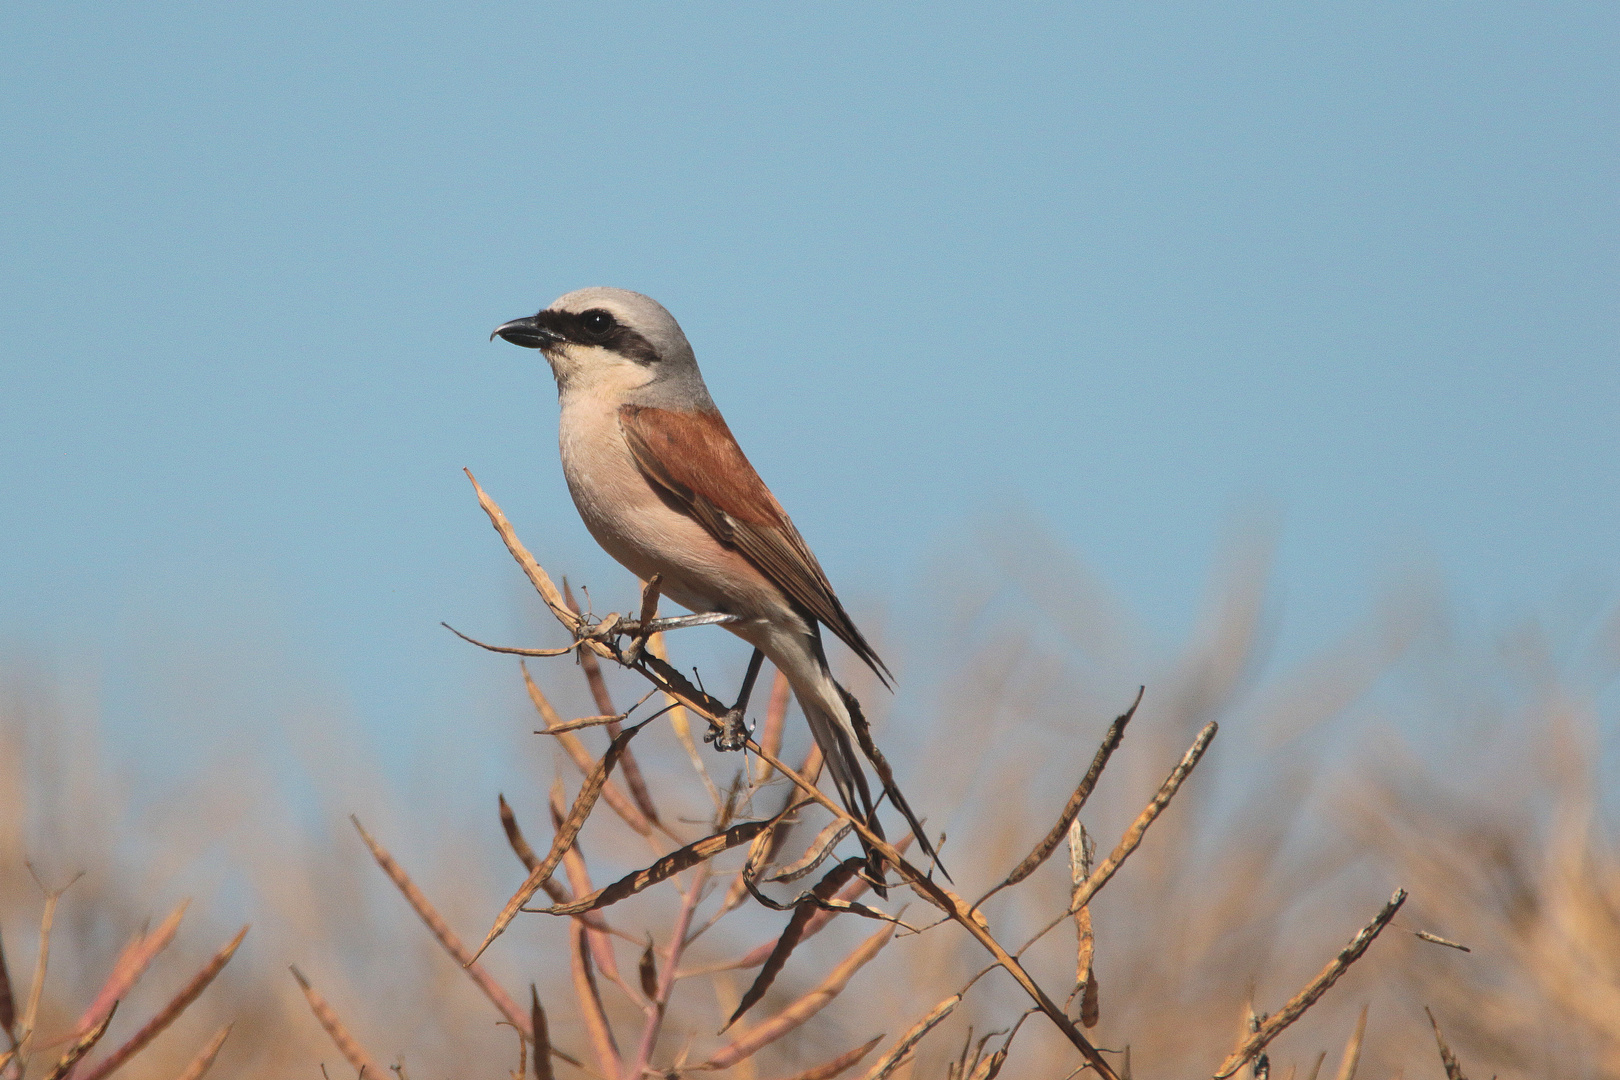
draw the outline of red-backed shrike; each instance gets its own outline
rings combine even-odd
[[[568,293],[535,315],[505,323],[493,332],[513,344],[540,350],[552,368],[559,390],[561,459],[568,487],[587,528],[605,551],[642,580],[659,574],[661,593],[695,613],[724,613],[739,618],[725,627],[763,653],[790,682],[848,811],[876,825],[874,805],[856,748],[865,733],[857,702],[831,677],[819,630],[824,625],[853,650],[888,685],[889,671],[843,608],[811,550],[743,453],[710,396],[686,337],[670,312],[649,297],[622,289],[598,287]],[[890,800],[911,820],[903,798],[890,787]],[[925,851],[929,842],[910,820]]]

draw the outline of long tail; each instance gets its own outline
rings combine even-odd
[[[862,820],[880,839],[884,836],[859,753],[863,752],[877,770],[884,793],[905,818],[924,853],[937,862],[937,856],[920,823],[894,781],[892,770],[875,744],[857,700],[831,676],[821,657],[818,685],[793,687],[843,803],[850,814]],[[883,859],[863,838],[874,888],[883,896]]]
[[[847,811],[883,837],[882,830],[868,784],[849,733],[841,723],[808,694],[797,696],[840,798]],[[883,862],[864,837],[860,839],[868,860],[869,874],[877,885],[883,883]]]

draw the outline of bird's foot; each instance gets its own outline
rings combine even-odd
[[[746,725],[743,709],[733,708],[722,716],[720,726],[711,726],[704,736],[704,741],[713,744],[718,751],[732,751],[744,749],[752,730]]]

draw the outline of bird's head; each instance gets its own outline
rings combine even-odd
[[[696,405],[708,401],[691,347],[675,318],[659,302],[636,292],[610,287],[590,287],[565,294],[537,314],[502,324],[491,333],[519,346],[541,350],[553,370],[561,394],[584,393],[609,395],[621,401],[648,404],[666,403]]]

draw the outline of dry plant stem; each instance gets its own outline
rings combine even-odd
[[[765,964],[780,945],[780,936],[760,945],[740,958],[693,970],[680,972],[676,978],[681,979],[732,970],[743,970]],[[833,908],[818,908],[806,924],[799,940],[804,941],[823,928],[840,912]],[[858,876],[831,898],[836,902],[851,903],[859,899],[870,887],[870,882]],[[895,844],[896,850],[902,853],[909,848],[913,838],[909,834]],[[747,896],[746,886],[742,891]]]
[[[1099,988],[1093,968],[1095,941],[1089,904],[1075,908],[1074,915],[1077,936],[1076,979],[1075,993],[1080,999],[1079,1015],[1082,1026],[1089,1028],[1096,1026],[1099,1019]],[[1074,893],[1082,887],[1092,871],[1091,859],[1084,825],[1076,818],[1071,824],[1069,831],[1069,849],[1071,869],[1071,904]]]
[[[784,733],[786,714],[791,694],[790,686],[785,675],[777,670],[773,677],[766,715],[758,740],[760,745],[773,756],[779,754]],[[766,783],[771,777],[771,767],[763,758],[756,762],[754,784],[756,788]]]
[[[77,1037],[97,1026],[113,1002],[125,997],[130,989],[160,952],[172,942],[190,900],[181,902],[156,930],[138,937],[120,955],[102,988],[75,1026],[71,1037]]]
[[[865,823],[859,821],[750,738],[747,745],[804,792],[835,815],[847,819],[870,844],[922,896],[964,927],[1012,976],[1104,1080],[1118,1080],[1114,1070],[1013,956],[1000,945],[971,906],[953,891],[938,884],[902,858],[896,850]],[[576,636],[580,621],[566,606],[549,578],[519,541],[501,511],[473,481],[481,503],[508,548],[560,622]],[[719,727],[727,706],[695,687],[671,666],[655,657],[644,654],[628,665],[687,707]],[[529,900],[539,883],[515,896],[486,940],[485,947],[510,922],[518,907]],[[606,658],[623,659],[604,641],[591,640],[581,645]],[[1214,727],[1210,724],[1205,733],[1212,736]]]
[[[547,658],[570,654],[579,646],[580,642],[576,641],[569,646],[551,649],[543,649],[497,646],[472,637],[441,621],[440,625],[465,641],[488,651],[528,658]]]
[[[386,1075],[349,1033],[338,1015],[295,966],[290,965],[289,969],[302,990],[314,1014],[339,1051],[353,1068],[374,1077],[382,1077]]]
[[[1431,1010],[1425,1005],[1425,1012],[1431,1024],[1439,1052],[1448,1080],[1467,1080],[1458,1060],[1446,1042]]]
[[[1404,890],[1398,889],[1377,916],[1305,987],[1269,1018],[1224,1061],[1214,1075],[1215,1080],[1222,1080],[1231,1076],[1317,1001],[1364,952],[1401,907],[1407,896]]]
[[[958,992],[944,999],[914,1024],[874,1066],[865,1076],[865,1080],[885,1080],[912,1051],[925,1035],[950,1015],[962,1000],[962,993]]]
[[[635,991],[621,975],[609,935],[614,932],[599,913],[589,912],[584,918],[587,928],[586,938],[597,971],[617,987],[639,1008],[647,1007],[648,1002]],[[564,854],[562,863],[575,895],[586,895],[594,891],[588,869],[576,837],[575,841]],[[554,782],[550,797],[550,809],[554,830],[561,830],[565,820],[563,807],[564,789],[560,778]],[[635,940],[627,934],[619,934],[629,940]]]
[[[843,862],[832,870],[794,905],[790,921],[778,937],[772,951],[752,984],[721,1029],[722,1033],[734,1024],[755,1004],[762,1000],[796,947],[804,937],[807,923],[820,906],[819,901],[826,899],[846,885],[863,864],[860,859],[850,859]]]
[[[610,781],[604,788],[602,796],[613,810],[638,834],[652,840],[653,826],[621,789]],[[520,665],[528,694],[533,705],[549,729],[562,727],[565,723],[543,694],[528,672],[526,665]],[[555,736],[582,774],[589,775],[594,765],[593,757],[577,736],[565,730]]]
[[[13,1051],[14,1063],[26,1064],[26,1057],[31,1047],[37,1023],[40,1003],[49,960],[50,940],[57,903],[62,894],[78,879],[78,874],[59,890],[48,890],[40,886],[45,895],[41,919],[40,942],[36,965],[30,989],[28,1001],[22,1024],[22,1032]],[[30,863],[29,868],[32,874],[33,868]]]
[[[528,871],[532,872],[539,866],[540,862],[525,838],[508,803],[500,795],[499,808],[503,828],[515,853]],[[639,943],[638,939],[611,926],[597,913],[588,913],[584,919],[593,930],[618,936],[633,943]],[[554,903],[563,904],[572,902],[573,894],[553,877],[542,886]]]
[[[835,819],[827,824],[813,840],[801,858],[766,876],[765,881],[791,883],[813,872],[850,831],[849,824]]]
[[[624,1075],[626,1080],[639,1080],[650,1064],[667,1010],[674,985],[676,969],[687,941],[687,936],[695,911],[701,899],[710,868],[706,861],[697,866],[693,881],[683,897],[671,935],[666,964],[657,984],[651,1010],[640,1037],[633,1065]]]
[[[216,1032],[210,1041],[176,1080],[200,1080],[208,1071],[231,1030],[233,1024],[226,1024]]]
[[[990,933],[981,916],[953,891],[936,883],[903,858],[898,852],[864,822],[859,821],[780,761],[771,756],[771,764],[804,792],[831,812],[847,820],[902,876],[915,891],[961,925],[1008,971],[1048,1018],[1105,1080],[1118,1080],[1111,1066],[1033,979],[1014,956],[1008,953]],[[755,743],[755,752],[765,756]]]
[[[1351,1038],[1347,1043],[1342,1057],[1336,1080],[1354,1080],[1357,1069],[1368,1017],[1369,1007],[1364,1004]]]
[[[656,827],[662,826],[643,775],[633,753],[627,749],[621,763],[621,769],[626,784],[639,810]],[[605,715],[615,715],[616,711],[605,683],[598,658],[592,651],[580,649],[579,662],[599,711]],[[565,600],[576,615],[580,615],[580,609],[565,579],[564,586]],[[620,725],[616,720],[607,724],[610,736],[616,738],[620,733]],[[644,591],[644,609],[646,604],[646,592]],[[656,592],[652,599],[656,605]]]
[[[79,1060],[83,1058],[105,1033],[117,1009],[118,1002],[114,1001],[96,1026],[90,1030],[79,1035],[74,1042],[46,1076],[45,1080],[62,1080],[70,1074]]]
[[[544,1009],[541,1005],[535,985],[531,982],[531,1027],[533,1034],[534,1052],[533,1056],[535,1080],[554,1080],[554,1074],[550,1059],[552,1051],[549,1034],[549,1027]]]
[[[196,1000],[230,960],[250,928],[245,925],[161,1010],[110,1055],[92,1067],[83,1075],[82,1080],[101,1080],[119,1068],[160,1034]]]
[[[487,496],[470,471],[464,470],[474,487],[481,505],[499,535],[555,617],[576,636],[580,626],[580,619],[567,606],[562,596],[518,538],[504,514],[491,498]]]
[[[892,937],[896,927],[890,924],[868,938],[849,956],[845,958],[821,984],[773,1017],[742,1033],[697,1069],[714,1070],[729,1068],[798,1027],[822,1009],[843,989],[855,972],[877,954]]]
[[[1203,727],[1188,750],[1150,802],[1127,829],[1113,851],[1091,874],[1083,884],[1074,890],[1068,910],[1045,926],[1019,949],[1019,956],[1053,928],[1089,903],[1108,882],[1127,858],[1137,849],[1148,829],[1167,806],[1201,759],[1218,730],[1217,722],[1211,721]]]
[[[532,1039],[532,1033],[528,1029],[527,1018],[504,990],[483,967],[475,962],[459,938],[391,854],[365,830],[355,815],[351,815],[351,820],[379,866],[396,886],[412,908],[438,941],[478,986],[502,1015],[527,1037]]]
[[[1044,863],[1063,841],[1071,825],[1085,804],[1113,753],[1121,742],[1126,727],[1134,715],[1146,690],[1143,686],[1128,710],[1111,724],[1085,775],[1069,799],[1057,822],[1049,832],[1006,878],[982,897],[974,906],[978,907],[1000,890],[1020,883]]]
[[[610,905],[694,866],[706,865],[707,860],[724,851],[750,841],[775,824],[775,819],[763,821],[745,822],[686,846],[660,859],[651,866],[627,875],[610,885],[572,902],[541,909],[523,909],[555,915],[576,915]]]
[[[709,774],[697,746],[692,737],[686,709],[675,697],[666,694],[665,699],[669,712],[671,726],[686,753],[693,768],[709,795],[718,814],[723,808],[724,800]],[[666,659],[667,655],[662,634],[654,634],[648,641],[645,649],[640,651],[662,660]]]
[[[697,933],[701,935],[727,914],[740,905],[749,894],[748,877],[773,861],[788,838],[790,827],[797,819],[783,818],[776,828],[756,842],[756,849],[751,849],[748,859],[729,885],[724,899]],[[800,771],[813,779],[810,764],[815,763],[815,769],[819,770],[819,747],[812,744],[809,758]],[[771,768],[761,760],[757,764],[767,775]],[[789,803],[794,796],[790,794],[788,798]]]
[[[572,976],[575,990],[599,1070],[604,1077],[621,1077],[622,1071],[618,1049],[606,1017],[599,991],[591,971],[591,956],[583,923],[575,920],[570,923],[570,947]]]
[[[594,766],[577,796],[574,805],[555,838],[551,851],[505,906],[483,942],[473,956],[474,961],[509,925],[511,921],[551,874],[574,841],[585,820],[608,781],[610,773],[630,741],[650,721],[643,721],[616,737],[601,761]]]
[[[824,1063],[793,1076],[788,1080],[831,1080],[851,1068],[882,1041],[881,1035],[858,1047]]]

